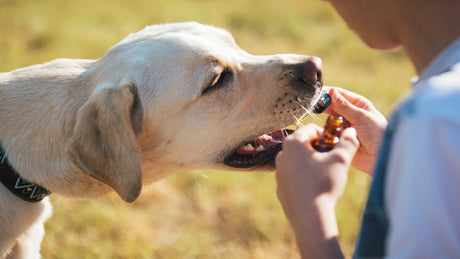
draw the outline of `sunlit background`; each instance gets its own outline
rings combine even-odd
[[[98,59],[108,48],[130,33],[137,31],[151,24],[186,21],[196,21],[225,28],[231,32],[239,45],[252,54],[294,53],[319,56],[323,59],[325,84],[343,87],[368,97],[387,117],[397,100],[410,89],[408,79],[415,74],[401,50],[382,52],[369,49],[346,26],[326,2],[317,0],[294,1],[276,0],[235,0],[231,1],[213,0],[133,0],[129,1],[115,0],[76,0],[68,1],[46,0],[0,0],[0,73],[62,57],[71,58]],[[43,258],[277,258],[298,258],[294,236],[276,198],[276,184],[273,173],[218,172],[209,170],[179,173],[145,188],[140,198],[132,204],[127,204],[114,195],[95,200],[76,200],[52,195],[51,200],[54,205],[54,214],[46,223],[46,235],[41,249]],[[366,199],[370,178],[351,168],[348,188],[337,209],[342,247],[348,258],[352,254],[359,226],[363,204]],[[323,125],[324,116],[308,121]]]

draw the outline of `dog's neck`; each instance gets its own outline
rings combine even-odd
[[[30,182],[22,178],[11,166],[8,162],[5,151],[0,142],[0,182],[14,194],[18,197],[25,201],[30,202],[38,202],[42,200],[52,193],[43,187],[36,184]]]

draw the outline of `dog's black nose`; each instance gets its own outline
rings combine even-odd
[[[303,67],[302,80],[308,85],[312,85],[316,83],[317,82],[321,82],[322,80],[322,62],[320,58],[316,57],[312,57],[304,63]]]

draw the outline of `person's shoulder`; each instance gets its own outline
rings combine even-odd
[[[425,113],[426,115],[431,114],[435,114],[436,116],[457,114],[460,110],[460,63],[458,63],[443,73],[431,77],[424,81],[414,93],[415,102],[418,113],[419,112]]]
[[[460,88],[460,61],[452,66],[446,71],[438,75],[431,77],[428,81],[429,84],[433,85],[433,87],[440,87],[453,90]]]
[[[422,88],[426,88],[427,90],[438,91],[448,90],[449,91],[458,91],[460,88],[460,62],[458,62],[445,71],[436,75],[432,76],[425,80],[424,80]]]

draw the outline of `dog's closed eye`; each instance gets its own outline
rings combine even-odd
[[[225,68],[221,73],[214,77],[209,86],[205,88],[202,92],[202,95],[208,95],[225,86],[233,79],[233,73],[231,69],[227,68]]]

